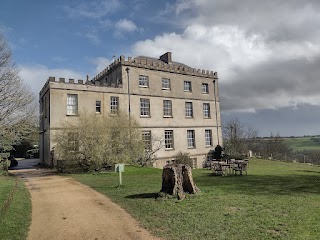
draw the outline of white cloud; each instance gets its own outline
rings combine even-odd
[[[186,27],[182,34],[172,33],[166,33],[147,40],[137,42],[132,49],[134,55],[145,55],[157,57],[167,51],[173,52],[173,60],[181,62],[193,67],[217,71],[220,79],[220,83],[222,106],[224,110],[253,112],[258,109],[276,109],[290,106],[294,107],[301,104],[320,105],[320,99],[318,92],[320,85],[318,80],[319,72],[318,67],[320,56],[320,49],[319,45],[309,41],[268,41],[267,36],[257,32],[247,32],[245,28],[234,25],[223,25],[207,26],[199,24],[193,24]]]
[[[91,0],[89,1],[76,1],[77,4],[62,6],[63,10],[67,13],[69,17],[76,18],[86,17],[87,18],[100,18],[106,16],[112,12],[113,12],[120,8],[121,5],[119,0]]]
[[[103,57],[98,57],[94,59],[90,59],[90,62],[96,66],[95,69],[94,75],[95,74],[97,74],[101,72],[102,71],[111,64],[111,60],[107,58]]]
[[[32,91],[37,95],[38,95],[41,89],[42,88],[49,77],[56,77],[56,79],[60,78],[60,77],[68,79],[81,79],[85,80],[85,75],[75,71],[68,69],[50,69],[46,66],[37,64],[38,65],[25,65],[19,66],[20,70],[19,74],[20,76],[27,85],[30,86]]]
[[[137,27],[135,23],[130,20],[126,19],[122,19],[118,21],[117,21],[115,25],[116,29],[120,30],[118,31],[129,32],[133,32],[137,30]]]
[[[3,34],[3,33],[6,34],[12,31],[14,29],[12,28],[4,25],[0,25],[0,33]]]
[[[99,38],[98,33],[94,32],[88,32],[84,34],[85,37],[90,40],[93,44],[97,45],[101,43],[101,39]]]
[[[167,51],[172,51],[174,55],[174,59],[193,67],[208,69],[221,72],[225,75],[230,75],[230,68],[233,66],[251,66],[265,60],[265,59],[270,53],[260,35],[251,35],[247,36],[244,31],[234,26],[223,26],[207,27],[199,25],[192,25],[187,27],[182,34],[168,33],[155,37],[154,40],[147,40],[138,42],[134,45],[133,50],[136,55],[147,55],[157,57]]]
[[[138,28],[134,22],[130,20],[126,19],[121,19],[115,23],[115,27],[114,36],[115,37],[119,39],[124,38],[125,34],[127,33],[131,33],[139,30],[138,29]]]
[[[86,81],[86,74],[84,73],[78,72],[71,69],[63,68],[49,68],[46,66],[38,64],[32,65],[19,65],[20,72],[19,70],[19,75],[23,80],[25,84],[31,88],[31,89],[37,96],[49,77],[55,77],[56,81],[60,78],[65,78],[67,82],[69,78],[70,79],[74,79],[76,81],[80,79]],[[92,71],[89,71],[91,75],[88,75],[90,79],[100,72],[108,66],[110,65],[111,61],[110,59],[103,57],[98,57],[89,59],[88,58],[89,63],[93,64]],[[57,57],[56,60],[59,61],[64,61],[64,58]]]

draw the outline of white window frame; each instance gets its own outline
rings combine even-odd
[[[191,102],[185,102],[185,117],[188,118],[193,118],[193,103]]]
[[[184,91],[187,92],[192,92],[192,86],[191,81],[184,81]]]
[[[150,117],[150,99],[142,98],[140,98],[140,116],[143,117]]]
[[[67,115],[78,115],[78,95],[76,94],[67,94]]]
[[[139,87],[147,87],[145,88],[149,87],[149,77],[145,75],[139,75]]]
[[[162,89],[165,90],[171,90],[171,82],[169,78],[162,78]]]
[[[203,118],[211,118],[210,105],[210,103],[203,103]]]
[[[165,145],[165,149],[169,150],[174,149],[174,139],[173,130],[165,130],[164,133]]]
[[[110,96],[110,114],[115,115],[117,115],[119,111],[119,97],[115,96]]]
[[[187,147],[190,148],[194,148],[196,147],[195,138],[195,131],[193,130],[187,130]]]
[[[209,92],[209,85],[206,83],[202,83],[202,93],[204,94],[208,94]]]
[[[212,146],[212,130],[208,129],[205,129],[205,145],[208,146]]]
[[[172,117],[172,101],[170,100],[163,100],[163,116],[166,117]]]

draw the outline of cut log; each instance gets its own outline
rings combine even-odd
[[[192,175],[192,171],[190,166],[179,164],[175,164],[177,165],[166,165],[163,167],[162,178],[162,187],[161,192],[166,194],[175,195],[177,196],[179,200],[181,200],[185,198],[185,193],[194,194],[200,191],[199,189],[194,183]]]

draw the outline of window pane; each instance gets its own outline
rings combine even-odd
[[[194,130],[187,130],[187,139],[188,147],[195,147],[195,137]]]
[[[148,87],[149,85],[149,83],[148,76],[140,75],[139,78],[139,86]]]
[[[144,146],[146,150],[151,150],[152,146],[151,145],[151,131],[143,131],[142,134],[142,138],[144,142]]]
[[[68,94],[67,97],[67,115],[74,115],[78,114],[78,99],[76,94]]]
[[[140,115],[143,116],[150,116],[150,104],[149,99],[140,99]]]
[[[205,140],[206,146],[212,146],[212,134],[211,130],[205,130]]]
[[[193,109],[192,102],[186,102],[185,105],[185,116],[188,117],[193,117]]]
[[[79,149],[79,134],[76,132],[69,132],[67,136],[68,138],[68,150],[71,151],[78,151]]]
[[[202,93],[209,93],[209,87],[207,83],[202,83]]]
[[[119,99],[120,98],[116,97],[111,96],[110,99],[110,113],[113,114],[118,114],[119,106]]]
[[[206,118],[210,118],[210,104],[208,103],[203,103],[203,117]]]
[[[173,130],[165,130],[165,148],[168,149],[172,149],[174,148],[173,139]]]
[[[163,103],[163,108],[164,116],[168,116],[171,117],[172,115],[172,104],[171,100],[164,100]]]
[[[189,81],[184,81],[184,91],[191,91],[192,90],[191,87],[191,82]]]
[[[96,101],[96,113],[101,113],[101,101]]]
[[[162,89],[170,89],[170,79],[166,78],[162,78]]]

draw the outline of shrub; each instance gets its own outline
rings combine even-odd
[[[138,123],[132,117],[130,122],[128,116],[128,115],[122,112],[118,112],[118,114],[114,116],[100,116],[83,112],[75,119],[69,120],[63,123],[64,130],[56,133],[54,137],[56,144],[56,152],[57,160],[65,160],[71,162],[76,162],[76,168],[80,167],[84,172],[99,171],[107,166],[113,166],[117,163],[130,163],[137,159],[143,155],[144,145]]]
[[[175,164],[180,164],[187,165],[192,167],[193,166],[193,162],[188,153],[184,153],[180,152],[176,155],[175,156]]]

